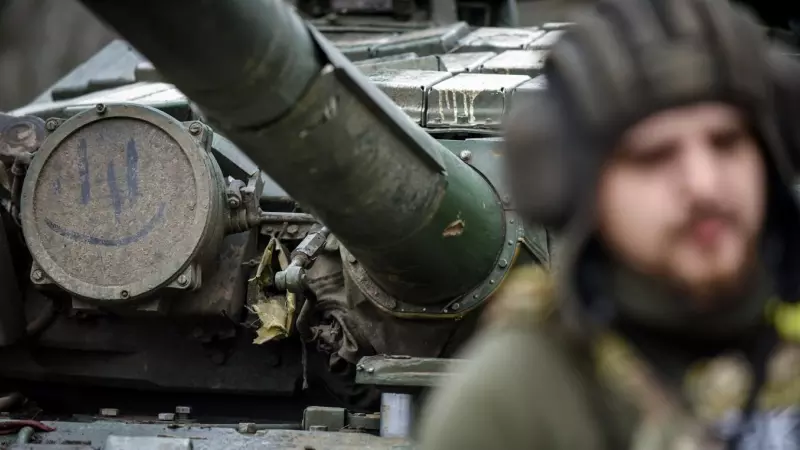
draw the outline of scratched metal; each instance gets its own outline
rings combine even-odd
[[[426,95],[435,84],[447,79],[453,76],[447,72],[413,70],[393,71],[376,72],[368,77],[398,105],[418,124],[424,126],[426,106]]]
[[[540,74],[543,69],[546,53],[542,51],[530,50],[509,50],[500,54],[485,62],[480,69],[480,73],[513,74],[534,77]]]
[[[445,71],[455,74],[467,72],[477,71],[485,61],[487,61],[498,54],[494,52],[469,52],[465,53],[451,53],[440,56]]]
[[[512,94],[511,105],[513,107],[520,103],[525,102],[535,101],[536,96],[539,95],[546,90],[547,84],[545,75],[540,75],[532,79],[523,83],[515,88]]]
[[[530,43],[526,48],[532,50],[549,50],[563,35],[567,31],[563,30],[552,30],[554,31],[549,31],[539,38]]]
[[[461,38],[465,36],[469,33],[469,26],[464,22],[459,22],[454,24],[440,27],[437,27],[404,33],[391,39],[392,41],[373,47],[373,56],[377,57],[409,52],[415,52],[421,56],[446,53],[455,48]]]
[[[542,36],[546,32],[539,30],[508,28],[483,27],[476,30],[472,33],[459,40],[458,45],[454,52],[472,52],[491,51],[499,53],[506,50],[521,49],[525,49],[527,45]]]
[[[145,122],[129,119],[117,119],[88,126],[66,139],[51,157],[40,174],[34,200],[40,237],[52,258],[69,274],[87,283],[105,286],[126,285],[151,276],[162,270],[162,261],[171,260],[173,255],[189,256],[194,250],[195,241],[187,240],[183,229],[185,224],[193,221],[197,193],[193,182],[183,183],[179,189],[172,180],[193,180],[193,172],[185,154],[171,137]]]
[[[428,97],[427,126],[432,128],[437,127],[471,127],[490,128],[499,127],[511,93],[516,87],[531,78],[523,75],[508,75],[463,73],[455,76],[433,86]]]

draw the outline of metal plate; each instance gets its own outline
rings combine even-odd
[[[45,275],[62,288],[76,296],[89,300],[126,301],[148,294],[167,283],[185,269],[194,256],[209,227],[211,213],[220,214],[214,208],[211,174],[199,144],[183,127],[181,123],[158,111],[133,105],[105,106],[105,111],[91,110],[77,115],[63,124],[50,135],[34,158],[24,183],[22,198],[22,221],[25,238],[34,259]]]
[[[425,97],[433,85],[451,77],[449,72],[409,70],[403,71],[384,71],[372,74],[368,77],[374,83],[397,104],[418,124],[422,125],[425,117],[426,106]]]
[[[188,100],[180,91],[171,84],[161,83],[140,82],[134,84],[106,90],[62,101],[35,103],[13,111],[14,115],[64,116],[64,110],[68,108],[73,109],[86,109],[91,108],[100,103],[107,105],[126,103],[135,103],[161,109],[174,106],[183,106],[188,109]]]
[[[515,87],[530,79],[528,76],[517,75],[477,74],[463,73],[435,85],[429,94],[428,107],[426,125],[430,127],[498,127],[502,119],[508,98]]]
[[[535,40],[526,47],[527,49],[534,50],[548,50],[562,37],[565,32],[564,30],[556,30],[548,32],[541,37]]]
[[[532,77],[539,75],[543,69],[546,53],[542,51],[528,50],[508,50],[494,57],[483,64],[480,70],[481,73],[512,74],[521,75],[526,75]]]
[[[390,42],[376,46],[373,51],[373,55],[378,57],[408,52],[414,52],[422,56],[445,53],[455,48],[459,40],[469,33],[469,26],[464,22],[459,22],[451,25],[408,32],[392,38]]]
[[[494,52],[468,52],[466,53],[453,53],[441,55],[441,60],[444,66],[444,70],[454,74],[466,72],[477,71],[485,61],[487,61],[498,54]]]
[[[543,74],[516,87],[513,91],[511,101],[512,107],[520,102],[534,101],[535,97],[546,90],[547,86],[547,80]]]
[[[447,358],[425,358],[391,355],[378,355],[364,357],[360,359],[357,366],[356,379],[356,384],[365,384],[396,387],[401,386],[435,387],[440,385],[455,374],[460,372],[460,366],[464,364],[464,360]]]
[[[442,71],[442,66],[441,61],[439,56],[433,55],[432,56],[418,57],[379,62],[368,64],[364,62],[380,60],[382,58],[367,60],[358,65],[359,69],[365,74],[371,74],[387,70],[413,70],[436,71]],[[413,52],[409,55],[415,55]]]
[[[501,52],[506,50],[519,49],[525,49],[527,45],[542,36],[546,32],[539,30],[508,28],[485,27],[478,29],[460,40],[455,52],[473,52],[488,51]]]

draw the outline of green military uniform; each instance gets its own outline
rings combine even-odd
[[[516,272],[492,304],[484,330],[462,354],[468,361],[461,372],[432,396],[421,423],[420,438],[422,450],[475,449],[638,449],[800,449],[800,309],[795,302],[800,299],[800,213],[792,193],[782,141],[775,126],[774,81],[770,80],[767,45],[756,24],[733,6],[714,0],[603,0],[592,15],[582,19],[552,50],[545,68],[549,89],[510,122],[507,152],[512,185],[520,211],[529,220],[559,230],[564,244],[556,277],[537,267]],[[694,313],[684,295],[613,260],[596,237],[592,198],[603,160],[625,130],[653,112],[698,101],[722,101],[739,107],[748,114],[762,146],[768,171],[768,203],[758,267],[749,274],[741,290],[717,310],[704,314]]]

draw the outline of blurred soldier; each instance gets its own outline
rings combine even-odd
[[[536,102],[517,112],[508,130],[508,161],[515,197],[527,220],[560,229],[562,244],[555,280],[539,268],[515,273],[491,307],[488,327],[466,352],[467,368],[435,393],[423,419],[422,448],[428,450],[469,449],[793,449],[800,448],[800,345],[797,301],[800,297],[800,215],[790,188],[784,145],[778,131],[767,43],[757,24],[736,7],[720,0],[601,0],[552,50],[545,69],[549,87]]]

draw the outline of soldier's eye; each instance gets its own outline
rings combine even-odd
[[[657,166],[671,159],[675,152],[675,145],[668,142],[658,144],[629,149],[622,155],[625,161],[629,164],[645,168]]]
[[[711,146],[719,151],[726,152],[736,150],[745,141],[747,136],[743,129],[737,128],[730,128],[726,129],[723,129],[713,132],[710,137]]]

